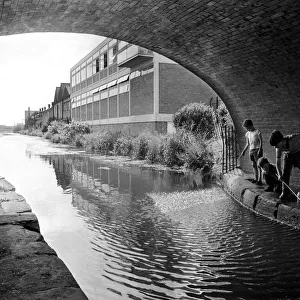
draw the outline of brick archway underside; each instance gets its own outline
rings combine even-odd
[[[268,144],[268,137],[273,128],[278,128],[285,134],[300,131],[300,2],[292,0],[249,0],[245,1],[229,0],[218,1],[214,0],[105,0],[46,0],[34,1],[2,0],[0,6],[0,35],[7,35],[32,32],[68,32],[93,34],[115,38],[137,44],[169,57],[193,72],[205,81],[216,91],[226,104],[232,116],[238,131],[239,143],[242,147],[244,140],[244,133],[240,125],[243,119],[251,118],[257,128],[262,129],[265,145],[265,154],[274,161],[274,151]],[[244,167],[249,170],[249,164],[244,160]]]

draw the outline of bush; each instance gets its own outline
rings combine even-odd
[[[233,122],[231,117],[224,103],[221,103],[216,112],[217,112],[217,119],[218,123],[222,126],[231,125],[233,125]]]
[[[137,137],[133,139],[133,151],[132,151],[134,159],[138,159],[142,160],[145,159],[148,151],[148,141],[150,138],[152,134],[148,132],[142,132],[144,133],[140,133]]]
[[[84,146],[87,150],[94,151],[98,151],[102,154],[107,155],[111,153],[114,149],[114,145],[116,142],[120,134],[119,132],[114,133],[109,131],[107,132],[101,132],[93,133],[89,134],[84,137]]]
[[[153,163],[159,162],[163,162],[164,159],[163,154],[164,156],[163,152],[164,146],[163,148],[164,142],[164,137],[162,136],[155,136],[155,135],[151,137],[148,142],[148,150],[146,155],[146,159]]]
[[[207,141],[204,141],[201,135],[196,136],[188,133],[185,137],[185,151],[178,155],[184,165],[185,168],[190,169],[194,171],[198,169],[208,168],[211,169],[213,162],[213,155],[208,149],[207,145]]]
[[[182,161],[179,157],[179,155],[183,153],[185,148],[184,144],[182,142],[182,132],[180,131],[167,137],[164,143],[163,148],[163,154],[164,162],[167,166],[172,167],[170,166],[178,165],[178,166],[182,165]]]
[[[53,121],[52,121],[48,127],[48,131],[49,135],[54,135],[60,133],[65,124],[61,122],[55,120]]]
[[[60,143],[61,141],[60,135],[59,134],[55,134],[51,136],[50,141],[54,143]]]
[[[85,140],[82,135],[79,134],[74,137],[74,142],[73,140],[74,145],[78,148],[80,148],[84,146]]]
[[[192,132],[196,134],[200,134],[205,138],[209,139],[213,136],[214,132],[214,127],[213,112],[212,108],[204,104],[200,103],[191,103],[186,105],[177,111],[174,115],[173,122],[176,129],[183,129]]]
[[[60,143],[66,144],[70,144],[74,143],[75,136],[78,135],[82,135],[87,134],[91,132],[90,126],[87,124],[81,123],[74,121],[68,124],[63,121],[57,121],[55,120],[51,122],[51,123],[48,127],[47,134],[46,132],[45,138],[50,139],[55,135],[59,135],[60,136],[59,141],[60,139]],[[57,141],[58,137],[57,136],[53,138],[53,140]]]
[[[129,156],[132,154],[133,146],[132,138],[129,136],[122,136],[124,137],[119,137],[116,141],[114,145],[114,154],[117,155]]]

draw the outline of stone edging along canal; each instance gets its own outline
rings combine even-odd
[[[86,300],[88,299],[80,288],[70,272],[66,266],[53,249],[45,242],[43,237],[40,232],[38,220],[23,196],[16,193],[14,187],[3,178],[0,181],[0,286],[0,291],[1,299],[27,300],[48,299]]]
[[[265,192],[266,185],[262,186],[258,186],[252,183],[248,180],[249,174],[243,173],[239,168],[229,173],[220,175],[217,181],[223,188],[226,192],[241,204],[252,211],[269,218],[270,219],[287,225],[300,230],[300,203],[293,199],[288,200],[283,202],[278,200],[278,195],[274,192]]]

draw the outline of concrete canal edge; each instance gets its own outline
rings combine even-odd
[[[14,300],[34,300],[41,299],[45,300],[50,299],[84,300],[88,299],[79,286],[66,266],[53,249],[45,242],[43,237],[40,232],[38,220],[23,196],[16,193],[14,187],[8,182],[3,177],[0,181],[0,291],[1,299]]]
[[[267,186],[258,186],[247,180],[251,175],[243,173],[240,169],[238,169],[226,174],[220,174],[217,180],[218,182],[228,194],[245,207],[256,213],[278,222],[285,224],[294,228],[299,229],[300,227],[300,204],[294,199],[289,199],[283,202],[279,200],[278,195],[274,192],[265,192],[264,190]]]

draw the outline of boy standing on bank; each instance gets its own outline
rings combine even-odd
[[[246,140],[246,144],[240,156],[244,156],[245,153],[249,146],[249,157],[252,163],[254,174],[254,178],[250,181],[259,185],[262,185],[261,174],[261,170],[259,166],[257,164],[258,159],[263,156],[263,145],[262,136],[260,131],[254,127],[252,120],[246,119],[243,123],[242,125],[247,131],[245,135]]]

